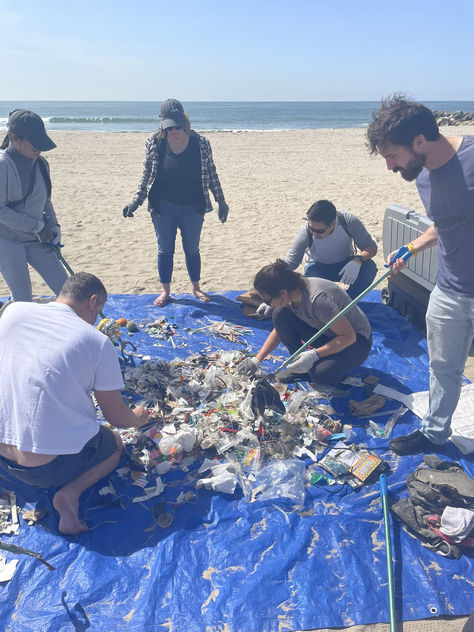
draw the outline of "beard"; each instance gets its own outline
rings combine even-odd
[[[416,179],[421,172],[426,162],[427,156],[424,154],[416,154],[413,152],[412,154],[413,156],[411,160],[405,168],[399,167],[395,167],[393,170],[394,173],[400,172],[402,178],[408,181],[412,181]]]

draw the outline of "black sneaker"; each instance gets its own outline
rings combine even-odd
[[[389,444],[391,449],[396,453],[400,455],[407,455],[416,454],[421,452],[438,451],[442,446],[431,441],[420,431],[417,430],[408,435],[399,437],[390,441]]]

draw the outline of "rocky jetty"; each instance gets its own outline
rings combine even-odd
[[[463,112],[462,110],[454,112],[442,112],[434,110],[433,109],[433,113],[439,126],[445,126],[443,125],[453,126],[474,124],[474,112]]]

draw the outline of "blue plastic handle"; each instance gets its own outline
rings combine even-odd
[[[402,261],[407,261],[413,254],[412,252],[408,251],[402,256],[397,258],[397,260],[400,259],[404,260]],[[395,262],[394,260],[390,265],[388,264],[384,264],[384,267],[387,268],[392,268]]]
[[[382,496],[387,495],[388,490],[387,487],[387,479],[385,474],[381,474],[379,481],[380,483],[380,491]]]

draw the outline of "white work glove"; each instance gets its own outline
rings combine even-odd
[[[273,308],[269,305],[266,303],[262,302],[258,308],[257,307],[256,313],[260,319],[262,319],[267,318],[271,316],[273,312]]]
[[[361,264],[358,259],[354,259],[350,261],[340,270],[339,275],[341,278],[341,282],[348,285],[352,285],[356,280],[361,268]]]
[[[241,375],[251,376],[255,374],[258,370],[260,368],[261,362],[258,358],[254,357],[247,357],[237,365],[236,372]]]
[[[320,357],[316,350],[312,349],[303,351],[293,362],[288,365],[284,371],[280,372],[279,377],[285,379],[293,375],[303,374],[308,373],[316,361],[317,362],[320,358]]]

